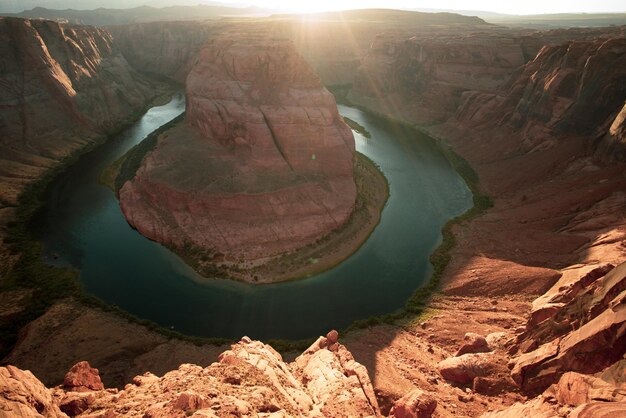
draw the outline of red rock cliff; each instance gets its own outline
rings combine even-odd
[[[24,183],[28,182],[68,154],[94,140],[96,136],[110,131],[143,107],[154,94],[151,85],[131,68],[123,57],[113,48],[111,35],[106,30],[89,27],[67,27],[54,22],[13,18],[0,18],[0,108],[0,200],[13,204]]]
[[[179,246],[187,244],[221,253],[233,258],[251,260],[274,256],[314,242],[342,225],[352,213],[357,195],[353,175],[354,141],[351,131],[339,116],[334,99],[289,41],[277,39],[259,40],[240,35],[210,42],[200,53],[187,79],[187,114],[185,123],[163,135],[154,151],[146,156],[134,179],[126,183],[120,192],[121,206],[129,222],[149,238]]]

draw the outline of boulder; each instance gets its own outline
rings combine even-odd
[[[471,353],[475,353],[488,352],[492,351],[484,336],[474,333],[469,332],[464,335],[463,344],[459,349],[455,355],[456,356],[460,356],[464,354]]]
[[[64,388],[69,391],[81,392],[92,391],[97,391],[104,390],[104,386],[100,378],[98,369],[92,368],[87,361],[81,361],[73,366],[65,376],[63,384]]]
[[[410,392],[395,402],[390,412],[390,417],[401,418],[430,418],[437,407],[437,402],[433,397],[418,389],[415,389]]]
[[[476,353],[472,354],[466,354],[456,357],[451,357],[440,362],[437,367],[439,372],[443,378],[451,382],[459,384],[471,384],[476,377],[483,377],[491,375],[497,370],[496,359],[494,355],[490,353]]]

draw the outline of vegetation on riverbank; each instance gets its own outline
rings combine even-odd
[[[142,162],[145,155],[151,151],[156,147],[159,136],[185,119],[185,111],[178,116],[167,123],[159,127],[138,144],[132,148],[114,164],[120,166],[113,185],[113,189],[117,195],[126,181],[130,180],[134,177]]]
[[[442,238],[438,247],[434,250],[429,259],[433,268],[433,272],[429,282],[417,289],[411,296],[402,309],[386,314],[355,321],[343,331],[344,333],[380,324],[398,324],[399,321],[422,315],[428,306],[429,299],[439,288],[441,278],[451,259],[451,252],[456,243],[455,236],[453,231],[456,226],[463,225],[481,215],[488,209],[494,206],[492,199],[482,191],[478,175],[467,161],[452,150],[452,148],[438,140],[434,139],[417,127],[402,121],[396,120],[359,105],[353,103],[347,98],[352,86],[348,85],[327,87],[335,95],[337,103],[353,107],[375,115],[382,120],[399,125],[404,129],[414,131],[416,135],[424,135],[434,142],[451,165],[463,179],[473,196],[473,206],[464,213],[449,220],[442,228]]]
[[[83,155],[92,151],[139,119],[155,102],[135,113],[120,123],[119,128],[97,138],[85,147],[75,150],[48,170],[35,181],[25,186],[19,197],[14,212],[13,220],[8,223],[3,241],[13,262],[0,283],[0,292],[24,290],[25,298],[19,309],[15,312],[0,319],[0,358],[5,357],[17,340],[21,329],[44,313],[56,303],[64,299],[73,298],[87,306],[117,315],[170,338],[176,338],[198,344],[208,343],[218,345],[231,341],[223,338],[208,339],[186,336],[146,320],[140,319],[117,307],[106,303],[84,292],[78,280],[78,272],[66,267],[54,266],[46,263],[43,257],[43,247],[37,236],[38,232],[34,220],[45,199],[46,191],[50,183]],[[168,128],[160,127],[154,134],[154,144],[158,133]],[[163,101],[163,96],[159,95],[156,100]],[[177,118],[170,123],[176,123]],[[127,165],[133,164],[133,159]]]
[[[343,118],[347,125],[353,130],[358,133],[367,138],[371,138],[371,135],[369,131],[364,127],[357,122],[345,116]]]

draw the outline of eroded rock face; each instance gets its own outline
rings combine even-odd
[[[554,384],[549,387],[539,396],[523,403],[517,403],[501,411],[483,414],[481,418],[514,418],[527,416],[552,418],[556,416],[572,418],[593,417],[622,417],[626,411],[626,387],[623,381],[612,379],[613,374],[624,375],[624,361],[620,361],[602,372],[595,375],[588,375],[571,372],[565,374]]]
[[[111,34],[103,29],[76,26],[70,27],[48,21],[11,18],[0,18],[0,65],[2,69],[0,91],[0,202],[14,203],[23,185],[31,180],[72,152],[95,140],[97,136],[113,130],[145,106],[155,94],[153,86],[128,65],[123,56],[113,47]]]
[[[623,34],[613,38],[607,35],[598,39],[570,41],[559,45],[544,46],[533,60],[529,62],[494,94],[482,92],[469,92],[464,95],[457,116],[462,122],[478,127],[493,127],[494,123],[505,126],[512,130],[519,142],[517,146],[526,152],[538,152],[555,147],[558,141],[570,138],[586,138],[588,148],[595,148],[597,154],[607,161],[618,161],[623,152],[623,111],[626,88],[623,81],[626,76],[624,65],[626,61],[626,39]]]
[[[210,42],[202,49],[187,79],[187,114],[185,123],[162,136],[155,150],[146,156],[134,179],[124,185],[120,192],[120,204],[129,222],[150,239],[179,246],[187,244],[238,259],[255,260],[278,255],[314,242],[344,224],[354,209],[356,190],[353,175],[354,141],[351,131],[339,116],[334,98],[323,86],[306,62],[298,55],[290,41],[240,35]]]
[[[528,330],[518,336],[518,350],[525,346],[532,348],[527,350],[519,350],[523,353],[512,361],[512,376],[523,390],[533,393],[538,393],[556,381],[564,372],[571,371],[586,373],[595,373],[620,360],[626,351],[626,263],[607,272],[608,266],[589,268],[579,273],[582,277],[578,280],[573,280],[567,275],[563,276],[564,285],[555,285],[561,292],[551,291],[551,299],[563,301],[552,305],[554,309],[546,319],[538,323],[537,315],[531,316]],[[586,282],[585,288],[572,292]]]
[[[205,368],[194,365],[185,364],[161,377],[148,373],[137,377],[121,391],[101,390],[84,393],[66,392],[64,388],[47,389],[30,373],[12,367],[0,368],[0,416],[36,417],[38,413],[48,417],[64,417],[57,404],[73,416],[175,417],[193,416],[202,417],[225,416],[290,416],[313,417],[346,416],[381,416],[370,380],[363,366],[356,362],[344,346],[335,342],[329,346],[327,338],[321,337],[304,353],[291,364],[287,364],[273,348],[260,342],[245,337],[219,357],[219,361]],[[73,369],[85,370],[84,365],[78,364]],[[2,415],[4,411],[12,411],[13,415]]]
[[[169,22],[165,21],[113,26],[109,29],[113,35],[115,45],[119,48],[135,69],[150,69],[151,72],[174,79],[182,83],[189,72],[195,57],[212,33],[219,30],[216,24],[210,25],[199,22],[185,21]]]
[[[53,401],[51,391],[44,386],[33,374],[28,371],[24,371],[12,366],[0,367],[0,417],[4,418],[21,417],[39,417],[43,416],[53,418],[66,416]]]

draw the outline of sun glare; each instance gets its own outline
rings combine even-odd
[[[287,11],[304,14],[346,9],[346,2],[341,2],[330,0],[317,0],[315,1],[300,2],[288,1],[275,1],[276,7]]]

